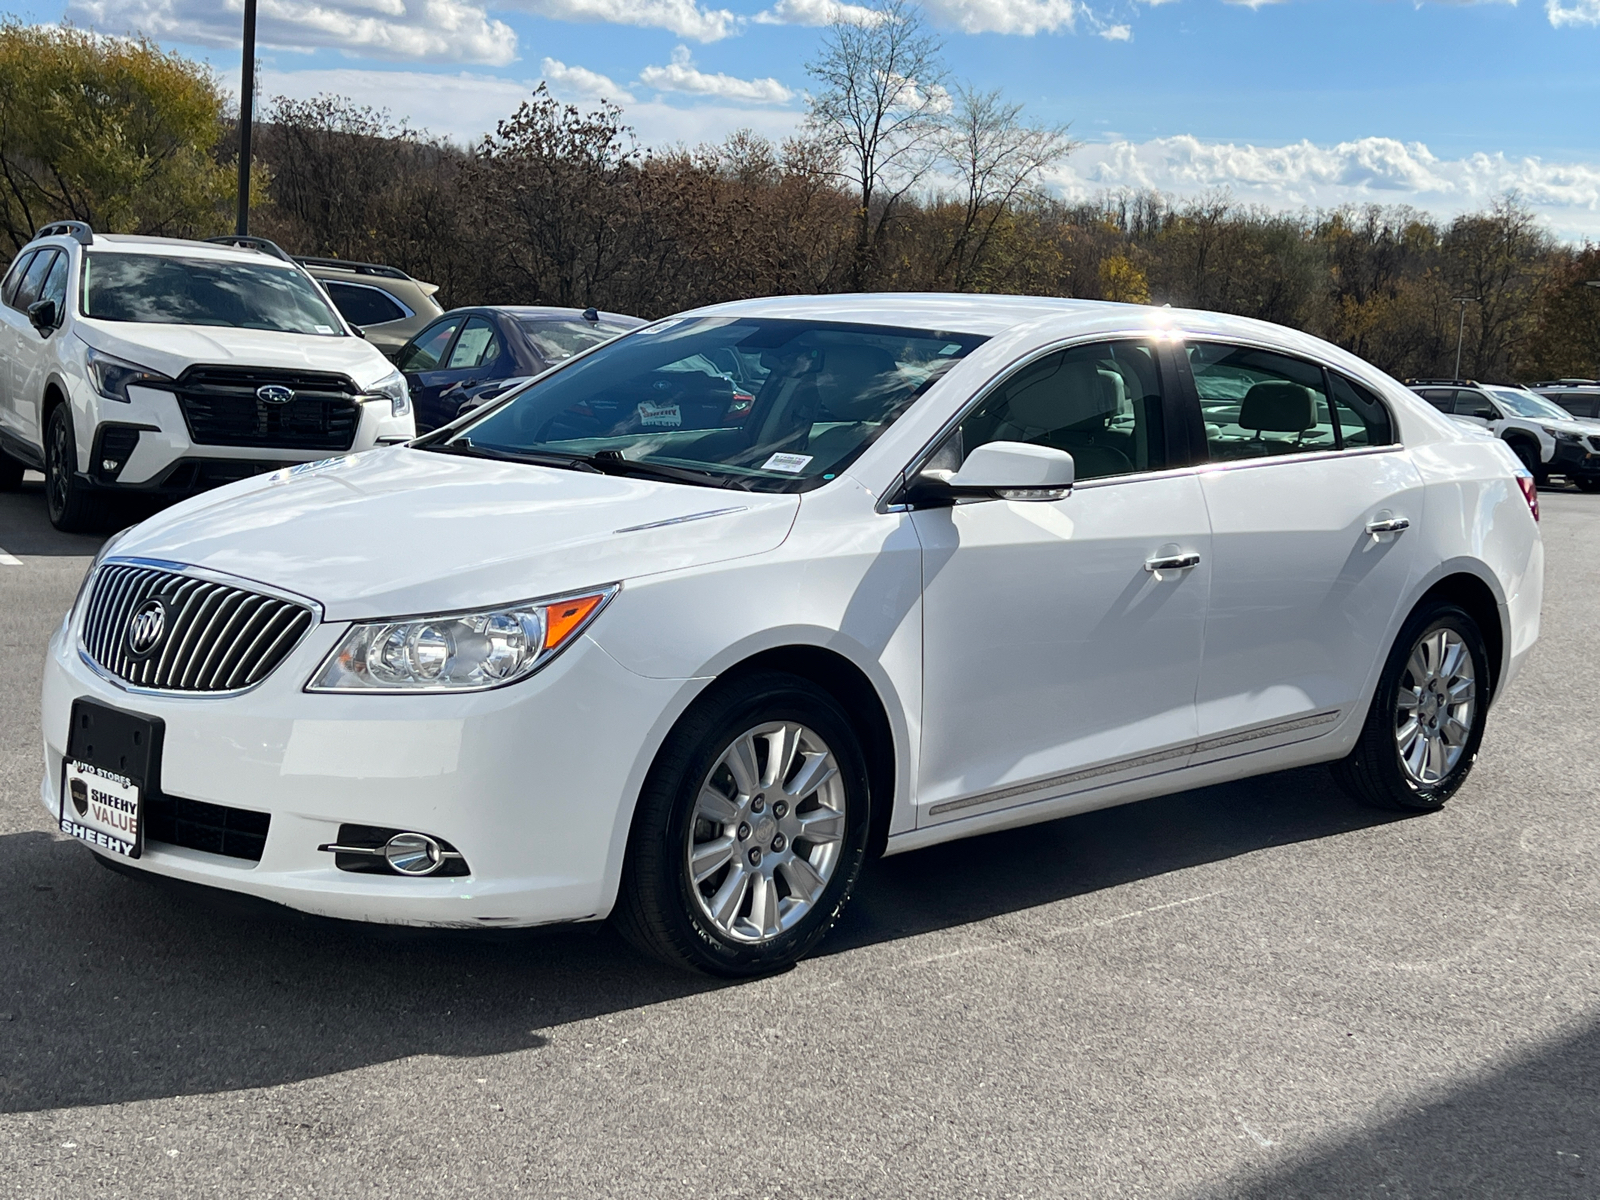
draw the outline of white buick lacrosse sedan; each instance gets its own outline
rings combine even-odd
[[[1442,806],[1470,772],[1492,707],[1537,638],[1543,569],[1533,482],[1504,444],[1462,428],[1367,363],[1314,338],[1248,319],[1100,303],[972,296],[884,295],[737,302],[663,320],[579,357],[418,442],[264,475],[184,502],[107,543],[51,645],[43,692],[44,803],[61,827],[112,863],[350,919],[441,926],[520,926],[611,917],[634,942],[671,962],[729,976],[771,969],[804,955],[837,919],[868,853],[888,853],[1318,761],[1362,800],[1419,811]]]

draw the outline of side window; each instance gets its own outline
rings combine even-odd
[[[1453,411],[1454,399],[1455,392],[1451,389],[1424,389],[1418,393],[1433,406],[1441,412],[1448,414]]]
[[[1469,416],[1491,421],[1500,420],[1500,414],[1492,402],[1480,392],[1464,389],[1456,391],[1455,415]]]
[[[67,255],[58,253],[44,280],[40,290],[39,300],[52,300],[56,303],[57,324],[60,324],[65,314],[66,287],[69,259]]]
[[[60,253],[52,250],[41,250],[30,263],[14,295],[11,306],[24,311],[38,299],[45,275]]]
[[[1095,343],[1056,352],[1023,367],[994,390],[961,422],[958,447],[947,443],[943,453],[953,452],[958,461],[978,446],[994,441],[1015,441],[1063,449],[1074,456],[1076,478],[1086,480],[1158,469],[1164,465],[1160,376],[1153,345],[1131,341]]]
[[[1357,448],[1367,446],[1391,445],[1395,442],[1393,423],[1387,408],[1373,393],[1358,384],[1330,371],[1338,440],[1341,447]]]
[[[439,322],[425,330],[403,349],[397,359],[397,365],[403,371],[423,371],[437,369],[450,341],[461,323],[459,318],[451,318]]]
[[[375,325],[403,319],[408,314],[392,298],[378,288],[345,282],[322,280],[323,285],[343,316],[354,325],[361,326]]]
[[[6,276],[3,285],[0,285],[0,300],[10,306],[14,306],[14,297],[33,259],[41,251],[31,251],[22,254],[16,259]]]
[[[1199,342],[1189,344],[1188,353],[1204,418],[1210,457],[1215,461],[1230,461],[1334,449],[1338,446],[1320,366],[1265,349]]]
[[[474,368],[492,363],[500,354],[500,342],[493,326],[483,318],[473,317],[466,324],[451,353],[448,365],[450,369]]]

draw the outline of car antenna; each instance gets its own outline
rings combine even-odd
[[[582,314],[583,319],[592,322],[598,322],[599,318],[598,310],[593,305],[584,310]]]

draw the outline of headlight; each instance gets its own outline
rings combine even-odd
[[[173,381],[162,374],[104,353],[88,346],[86,358],[89,377],[96,391],[103,397],[126,403],[131,402],[127,392],[128,386],[136,384],[169,385]]]
[[[1550,427],[1541,427],[1545,433],[1558,442],[1578,442],[1581,436],[1572,432],[1557,429]]]
[[[366,395],[370,398],[387,397],[391,403],[391,415],[397,417],[406,415],[411,409],[408,387],[404,377],[397,369],[370,387]]]
[[[428,692],[485,690],[509,684],[532,675],[557,655],[589,625],[620,588],[616,585],[593,591],[480,611],[354,624],[305,687],[310,692]]]

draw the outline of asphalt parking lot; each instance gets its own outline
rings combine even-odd
[[[0,497],[0,1196],[1060,1197],[1586,1197],[1600,1195],[1600,776],[1596,763],[1600,496],[1542,492],[1548,571],[1543,640],[1526,674],[1496,706],[1474,777],[1442,814],[1402,820],[1356,806],[1318,768],[1259,778],[898,857],[871,868],[846,919],[818,955],[779,977],[728,986],[643,963],[603,926],[487,936],[368,930],[156,887],[100,869],[86,850],[55,833],[39,802],[38,683],[45,643],[74,594],[97,539],[54,534],[34,476],[21,493]]]

